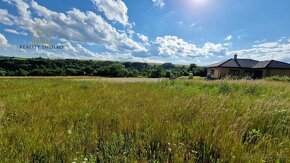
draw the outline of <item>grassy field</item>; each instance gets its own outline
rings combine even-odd
[[[200,79],[190,80],[171,80],[148,83],[140,81],[131,83],[123,82],[108,82],[101,80],[74,80],[66,78],[0,78],[0,162],[97,162],[183,162],[288,162],[290,157],[290,82],[256,81],[205,81]]]

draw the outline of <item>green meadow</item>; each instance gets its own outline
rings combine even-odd
[[[51,78],[19,79],[0,78],[0,162],[138,162],[288,162],[290,157],[290,82],[285,82],[261,80],[257,81],[209,81],[195,78],[191,80],[184,79],[159,81],[155,82],[110,82],[95,80],[82,81],[63,78]]]

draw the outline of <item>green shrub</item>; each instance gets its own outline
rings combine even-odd
[[[193,73],[189,73],[189,78],[190,80],[193,79]]]
[[[272,76],[274,77],[270,77],[266,78],[266,80],[275,81],[281,81],[286,82],[290,82],[290,77],[288,76]]]
[[[165,74],[166,79],[167,78],[171,78],[172,75],[170,71],[167,71]]]
[[[2,70],[0,70],[0,76],[5,76],[6,74],[6,72]]]

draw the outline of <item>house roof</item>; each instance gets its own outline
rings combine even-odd
[[[216,67],[220,67],[237,68],[251,68],[258,63],[258,61],[250,59],[228,59],[228,60],[221,62],[217,63],[207,66],[209,68]]]
[[[286,69],[290,69],[290,64],[274,60],[271,60],[267,61],[262,61],[257,64],[251,68],[273,68]]]
[[[256,69],[263,68],[269,68],[286,69],[290,69],[290,64],[274,60],[262,61],[258,61],[250,59],[232,59],[234,58],[230,59],[220,62],[207,66],[205,67],[210,68],[216,67],[231,68],[252,68]]]
[[[261,61],[257,63],[257,64],[252,67],[253,68],[266,68],[266,66],[272,61],[268,60],[270,61]]]
[[[216,63],[206,66],[207,67],[209,68],[214,67],[220,67],[218,66],[222,65],[230,60],[230,59]]]

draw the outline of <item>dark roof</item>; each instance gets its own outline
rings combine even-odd
[[[207,66],[205,67],[210,68],[216,67],[233,68],[253,68],[257,69],[262,68],[269,68],[286,69],[290,69],[290,64],[274,60],[262,61],[258,61],[250,59],[230,59],[217,63]]]
[[[255,68],[271,68],[286,69],[290,69],[290,64],[287,63],[274,60],[269,60],[271,61],[262,61],[257,64],[254,66],[252,67]]]
[[[239,60],[239,64],[242,66],[240,67],[251,68],[259,62],[259,61],[254,60],[250,59],[237,59]]]
[[[205,66],[209,68],[212,67],[218,67],[223,64],[229,61],[231,59],[229,59],[227,60],[213,64],[212,64],[208,66]]]
[[[217,67],[221,67],[238,68],[250,68],[254,66],[254,65],[258,63],[258,61],[250,59],[230,59],[228,60],[214,64],[207,66],[208,68]]]
[[[255,65],[251,68],[266,68],[266,66],[272,61],[261,61],[259,62]]]

